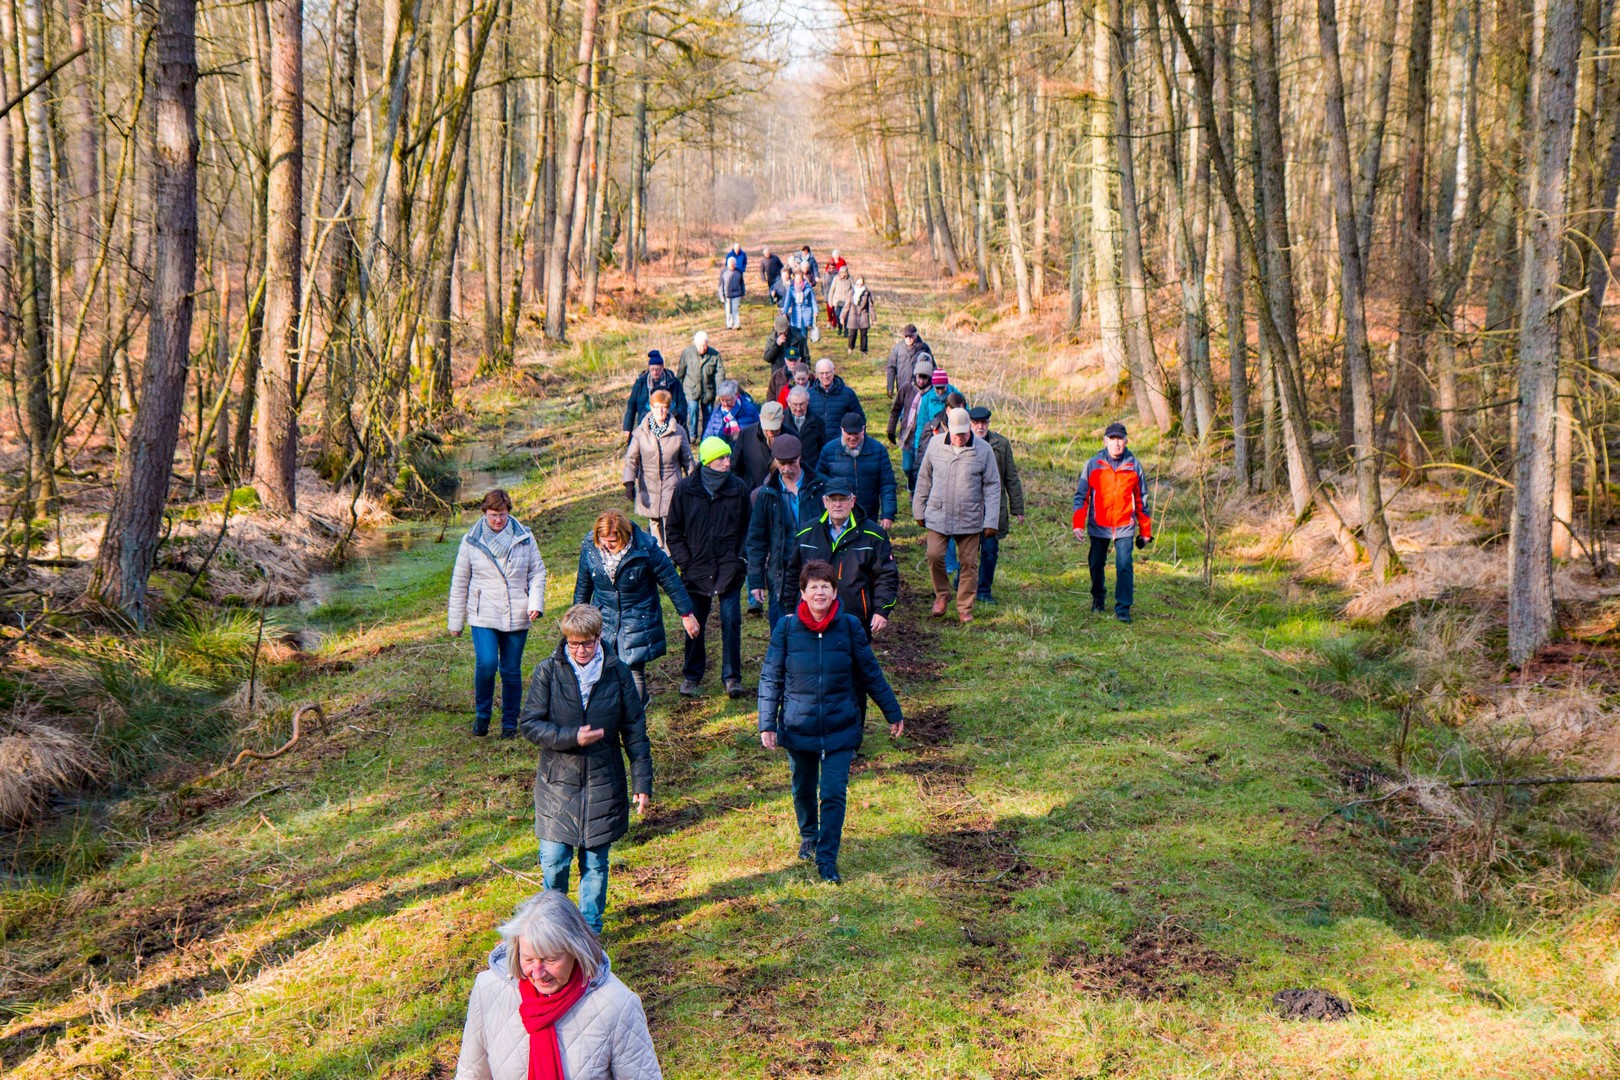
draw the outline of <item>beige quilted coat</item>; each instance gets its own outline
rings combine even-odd
[[[567,1080],[661,1080],[661,1073],[640,998],[612,974],[605,960],[583,997],[556,1025]],[[477,976],[472,990],[455,1080],[528,1080],[529,1037],[519,1015],[520,994],[516,977],[511,974],[505,942],[492,951],[488,968]]]

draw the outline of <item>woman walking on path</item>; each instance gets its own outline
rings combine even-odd
[[[695,636],[699,629],[688,594],[672,561],[651,536],[634,526],[623,512],[610,509],[597,517],[590,535],[582,542],[573,603],[593,605],[603,614],[603,637],[630,671],[643,709],[651,699],[645,683],[645,664],[666,654],[667,646],[658,591],[660,586],[669,597],[689,636]]]
[[[859,619],[840,610],[834,567],[820,560],[805,564],[798,578],[801,598],[795,615],[781,619],[773,628],[758,687],[760,743],[767,749],[785,748],[789,756],[793,799],[800,836],[799,859],[814,860],[823,882],[842,883],[837,863],[845,814],[850,766],[863,737],[863,699],[869,695],[888,719],[891,738],[899,738],[904,729],[901,708],[876,659]]]
[[[529,626],[544,610],[546,569],[533,534],[511,515],[511,500],[506,490],[496,488],[485,495],[481,505],[482,518],[461,538],[448,599],[448,630],[456,637],[470,624],[475,656],[475,719],[472,734],[481,737],[487,735],[492,714],[495,677],[498,671],[501,682],[501,738],[513,738],[517,731],[522,685],[522,658]]]
[[[853,352],[859,344],[859,351],[868,354],[868,334],[873,322],[874,304],[872,294],[866,287],[863,277],[855,277],[850,296],[842,311],[842,325],[848,336],[848,350]]]
[[[667,552],[668,548],[664,525],[674,493],[681,479],[697,467],[687,432],[671,413],[672,395],[667,391],[654,391],[651,400],[651,411],[633,432],[626,454],[622,477],[626,495],[634,504],[636,513],[648,519],[650,532],[659,545]]]
[[[795,272],[792,283],[786,289],[782,303],[782,310],[788,316],[790,327],[813,342],[819,339],[819,331],[817,327],[817,305],[815,288],[806,272],[802,269]]]
[[[559,892],[543,892],[522,903],[512,919],[498,929],[502,940],[489,955],[488,966],[475,978],[454,1080],[662,1080],[641,1000],[612,973],[608,959],[576,908]]]
[[[545,888],[566,894],[573,863],[580,866],[579,909],[594,933],[601,934],[607,895],[610,844],[627,833],[632,790],[638,814],[645,813],[651,799],[653,770],[642,702],[630,669],[602,642],[603,618],[597,607],[576,603],[559,622],[563,636],[554,653],[538,664],[532,676],[519,724],[524,738],[541,749],[534,788],[535,828]],[[626,780],[625,756],[630,757],[630,783]]]
[[[832,273],[826,291],[826,305],[830,328],[841,331],[844,327],[844,310],[853,293],[853,280],[846,266]]]

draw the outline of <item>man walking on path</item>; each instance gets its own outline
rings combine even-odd
[[[761,275],[772,303],[779,303],[782,290],[782,283],[783,263],[780,257],[772,253],[769,246],[762,248],[761,259]]]
[[[740,306],[746,290],[744,275],[735,258],[730,257],[719,279],[719,295],[723,302],[727,330],[740,329]]]
[[[807,360],[809,354],[807,344],[803,336],[793,329],[785,313],[778,313],[774,319],[772,335],[765,348],[763,358],[771,373],[771,389],[767,396],[774,398],[782,385],[791,380],[791,369],[794,364]]]
[[[757,492],[751,514],[747,546],[749,599],[753,605],[766,604],[770,627],[793,609],[797,594],[796,550],[800,528],[822,511],[821,480],[802,468],[800,442],[794,435],[779,435],[772,446],[774,470]]]
[[[1088,559],[1093,612],[1105,612],[1106,594],[1104,575],[1110,546],[1114,551],[1116,571],[1115,616],[1121,623],[1130,623],[1134,592],[1133,546],[1139,549],[1152,542],[1151,511],[1141,468],[1127,446],[1127,432],[1123,423],[1114,422],[1105,429],[1104,448],[1086,463],[1081,473],[1073,503],[1073,533],[1076,541],[1090,539]]]
[[[787,391],[783,431],[798,438],[802,448],[801,464],[807,471],[819,473],[820,448],[826,443],[825,428],[820,419],[810,412],[808,385],[796,385]]]
[[[845,413],[853,412],[865,415],[858,396],[836,373],[836,367],[832,359],[824,358],[815,363],[815,380],[809,388],[810,410],[821,420],[825,430],[831,432],[839,430]]]
[[[885,629],[897,601],[900,584],[899,572],[888,535],[876,522],[856,515],[856,500],[849,481],[837,478],[824,486],[821,502],[824,512],[805,520],[798,531],[789,576],[795,581],[802,567],[818,560],[832,564],[842,609],[860,619],[869,638]]]
[[[722,643],[721,673],[728,696],[741,697],[741,592],[746,570],[745,548],[750,512],[749,494],[745,484],[731,472],[731,448],[722,438],[708,437],[699,446],[700,468],[678,486],[666,523],[670,553],[681,570],[701,632],[686,641],[681,695],[696,696],[706,671],[706,622],[711,609],[718,606]]]
[[[759,407],[758,422],[742,429],[734,445],[734,471],[745,483],[753,494],[769,477],[772,465],[772,447],[782,431],[786,411],[778,402],[770,401]]]
[[[718,384],[726,377],[721,354],[710,346],[708,332],[700,330],[694,334],[691,344],[684,349],[679,359],[676,375],[682,382],[688,404],[687,429],[694,439],[701,436],[717,398]]]
[[[748,256],[740,241],[735,241],[726,254],[726,258],[735,260],[737,270],[741,273],[746,273],[748,262]]]
[[[760,740],[765,749],[785,748],[789,755],[794,806],[800,838],[799,859],[815,861],[821,879],[830,885],[842,884],[838,865],[850,767],[864,735],[864,702],[869,696],[884,712],[892,739],[904,733],[901,708],[854,616],[841,611],[831,565],[813,561],[800,572],[798,609],[774,624],[760,679],[758,698]]]
[[[943,617],[948,607],[951,579],[946,567],[946,544],[955,539],[960,565],[956,595],[957,613],[962,625],[972,624],[977,585],[981,539],[995,535],[1001,509],[1001,483],[993,452],[986,441],[974,438],[966,409],[954,408],[948,413],[947,432],[926,442],[913,500],[913,516],[927,531],[927,557],[935,598],[931,614]]]
[[[1025,515],[1023,490],[1011,443],[1004,435],[990,430],[991,409],[979,405],[968,412],[974,438],[989,443],[995,458],[1001,483],[1000,512],[995,536],[986,536],[981,543],[979,580],[976,599],[978,603],[996,603],[992,590],[999,552],[999,540],[1007,534],[1012,518],[1022,525]]]
[[[818,471],[828,480],[845,479],[856,493],[859,509],[868,516],[876,514],[885,530],[892,529],[897,512],[897,486],[888,452],[875,440],[867,437],[865,417],[858,413],[850,412],[842,416],[840,437],[825,444],[819,455]]]
[[[917,358],[923,355],[932,355],[932,350],[921,337],[915,325],[907,323],[902,329],[900,340],[892,347],[886,363],[886,395],[893,397],[897,389],[904,386],[907,373],[911,371]]]
[[[659,350],[651,350],[648,354],[646,371],[637,377],[629,396],[624,414],[623,425],[627,444],[631,439],[633,432],[651,410],[651,395],[658,390],[667,390],[671,396],[671,415],[684,426],[689,418],[684,388],[678,378],[668,373],[663,356]]]

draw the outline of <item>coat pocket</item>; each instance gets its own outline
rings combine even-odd
[[[543,779],[548,785],[560,787],[577,788],[583,785],[585,773],[585,753],[572,753],[554,752],[546,755],[542,762],[541,773]]]

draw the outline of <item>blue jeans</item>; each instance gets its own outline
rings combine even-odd
[[[1093,603],[1100,606],[1106,602],[1104,575],[1109,547],[1113,546],[1116,571],[1115,614],[1128,614],[1134,599],[1133,536],[1111,539],[1091,537],[1088,559]]]
[[[718,596],[719,619],[722,641],[721,675],[723,680],[741,679],[741,586]],[[694,615],[700,625],[700,634],[695,638],[688,638],[685,644],[683,678],[700,683],[706,671],[706,624],[716,599],[713,595],[694,590],[691,594]]]
[[[993,581],[998,557],[999,537],[989,537],[981,540],[979,575],[977,594],[977,600],[987,600],[991,598]]]
[[[700,403],[689,399],[687,422],[688,437],[694,443],[700,441],[704,422],[706,418]]]
[[[785,603],[776,595],[772,594],[768,596],[767,614],[768,626],[772,630],[783,616],[790,614],[796,609],[796,605]]]
[[[908,486],[908,494],[914,492],[917,476],[920,469],[920,463],[916,459],[915,449],[909,440],[902,449],[902,470],[907,478]],[[913,507],[913,514],[915,518],[917,508]]]
[[[821,753],[788,750],[793,801],[801,840],[814,840],[816,844],[816,864],[822,871],[836,868],[846,810],[848,779],[855,750]]]
[[[541,840],[539,855],[545,889],[567,893],[571,868],[576,854],[580,871],[578,907],[585,921],[597,935],[601,935],[608,888],[609,844],[588,848],[577,848],[564,843]]]
[[[487,731],[492,714],[495,676],[499,672],[502,687],[501,722],[503,732],[516,732],[523,691],[522,659],[528,631],[502,631],[484,627],[472,626],[471,633],[475,657],[475,728],[480,734]]]
[[[957,575],[960,569],[960,565],[955,538],[951,536],[947,543],[945,558],[945,568],[948,575]]]

